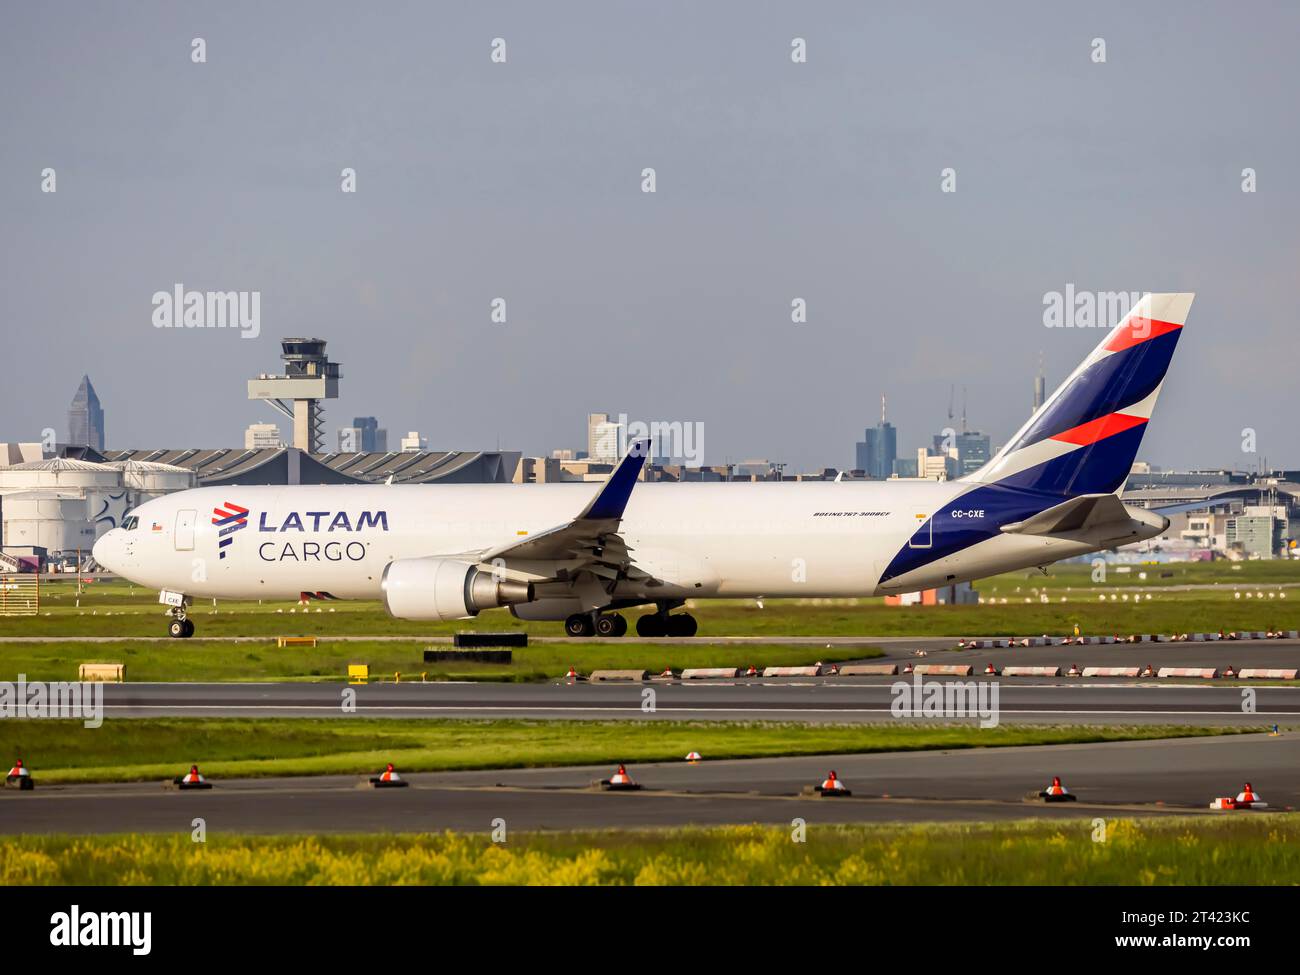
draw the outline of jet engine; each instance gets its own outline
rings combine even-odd
[[[439,621],[474,617],[482,610],[530,601],[534,598],[533,584],[507,579],[460,560],[431,557],[394,560],[385,567],[381,581],[385,608],[392,617],[405,619]]]

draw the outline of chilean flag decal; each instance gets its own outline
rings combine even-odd
[[[226,549],[233,540],[233,533],[247,526],[248,509],[226,501],[223,507],[216,507],[213,512],[212,525],[219,527],[219,558],[223,560],[226,556]]]

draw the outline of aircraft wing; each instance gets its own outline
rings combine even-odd
[[[601,579],[616,580],[620,578],[649,579],[649,575],[634,566],[628,546],[617,533],[626,506],[649,451],[649,440],[638,440],[631,444],[628,451],[589,503],[572,521],[491,549],[478,556],[480,562],[492,562],[499,559],[507,562],[563,562],[570,573],[586,570]]]

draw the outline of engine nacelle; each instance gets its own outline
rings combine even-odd
[[[464,561],[439,558],[415,558],[393,560],[384,569],[381,585],[385,607],[391,616],[402,619],[440,621],[475,617],[481,610],[530,601],[533,597],[533,583],[504,579]]]

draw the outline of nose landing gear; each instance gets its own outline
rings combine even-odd
[[[195,624],[187,617],[187,608],[190,603],[190,598],[180,593],[164,591],[160,596],[160,601],[169,606],[168,614],[171,618],[168,627],[168,635],[173,638],[191,638],[195,631]]]

